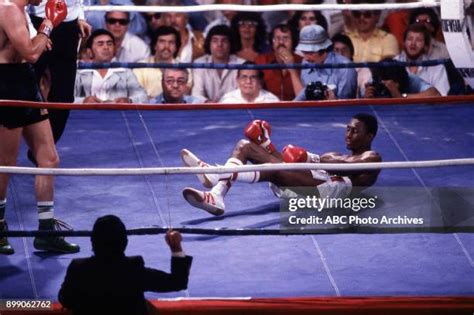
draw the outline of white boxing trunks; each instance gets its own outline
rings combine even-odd
[[[317,186],[320,196],[320,198],[335,198],[342,199],[347,197],[350,195],[352,188],[352,184],[351,180],[347,177],[335,176],[330,176],[327,181]]]
[[[326,171],[322,170],[311,170],[314,179],[326,181],[316,187],[318,191],[321,198],[346,198],[351,193],[352,187],[352,183],[349,177],[334,176],[330,176]],[[269,182],[269,186],[273,193],[279,198],[294,198],[298,197],[297,193],[287,188],[281,188]]]

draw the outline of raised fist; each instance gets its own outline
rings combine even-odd
[[[65,1],[63,0],[48,0],[45,7],[45,13],[46,19],[50,20],[55,28],[56,27],[66,18],[68,12],[67,11],[67,6]]]
[[[247,138],[252,142],[261,146],[265,149],[270,153],[275,152],[275,148],[270,139],[271,132],[271,125],[267,122],[263,120],[254,120],[245,127],[244,133]]]
[[[181,241],[182,243],[182,238],[181,234],[177,231],[170,230],[166,232],[165,239],[169,247],[172,252],[181,252],[182,250]]]

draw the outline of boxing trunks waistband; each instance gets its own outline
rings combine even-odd
[[[15,64],[0,64],[0,99],[5,100],[16,100],[41,102],[42,100],[33,68],[30,64],[24,63],[19,63]],[[10,107],[2,106],[0,109],[0,124],[9,129],[23,127],[47,119],[48,117],[44,110],[36,108],[20,107]]]

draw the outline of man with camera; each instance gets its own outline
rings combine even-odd
[[[351,68],[310,68],[308,69],[303,69],[301,73],[301,79],[305,87],[301,93],[295,98],[296,101],[346,99],[353,98],[356,96],[357,84],[357,75],[355,70]],[[329,38],[325,30],[319,25],[309,25],[302,28],[300,35],[299,44],[295,49],[303,54],[303,64],[317,64],[315,65],[349,63],[350,60],[340,55],[336,54],[332,51],[332,42]]]
[[[360,95],[366,98],[416,98],[441,96],[437,89],[417,76],[406,71],[405,67],[397,65],[388,65],[388,66],[373,68],[370,69],[372,77],[365,85],[365,89],[361,89]],[[390,58],[382,59],[381,62],[393,62],[394,60]]]

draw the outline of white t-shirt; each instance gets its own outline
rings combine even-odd
[[[279,98],[270,92],[262,89],[257,97],[253,102],[249,102],[243,98],[240,89],[236,89],[225,94],[219,101],[219,103],[235,104],[238,103],[261,103],[280,102]]]

